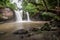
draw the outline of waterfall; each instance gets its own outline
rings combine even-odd
[[[15,11],[16,17],[16,22],[19,22],[23,20],[22,17],[23,16],[22,13],[24,11],[20,10],[21,11],[17,10],[19,11]]]
[[[9,0],[12,2],[10,3],[15,3],[18,8],[20,8],[16,11],[15,9],[16,18],[16,22],[23,22],[23,18],[22,20],[23,16],[22,4],[23,0]],[[26,11],[27,19],[26,21],[30,21],[29,13],[27,12]],[[20,11],[20,9],[21,9],[21,10]]]
[[[27,21],[30,21],[29,13],[27,12],[26,11],[27,17]]]
[[[34,0],[36,1],[37,4],[38,2],[38,0]]]

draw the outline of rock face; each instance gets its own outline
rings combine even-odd
[[[9,8],[0,8],[0,16],[1,14],[0,19],[5,20],[13,19],[14,17],[15,16],[13,11]]]
[[[6,19],[13,17],[13,13],[9,8],[5,8],[2,14],[4,19],[5,19],[8,18]]]

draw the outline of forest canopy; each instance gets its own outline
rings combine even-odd
[[[50,9],[54,9],[59,6],[60,6],[59,3],[60,5],[60,0],[24,0],[23,3],[23,9],[27,11],[34,12],[38,12],[36,11],[47,9],[45,8]]]
[[[36,15],[38,12],[40,15],[45,14],[43,15],[45,18],[46,15],[51,17],[52,14],[53,18],[52,16],[52,19],[58,19],[58,16],[51,12],[47,12],[47,10],[51,10],[57,12],[58,11],[55,11],[57,7],[60,7],[59,3],[60,5],[60,0],[23,0],[23,5],[22,3],[23,9],[24,11],[28,11],[32,17],[33,16]],[[41,14],[39,13],[42,11],[44,10],[46,11]],[[53,9],[54,9],[55,10],[53,10]],[[53,16],[53,15],[54,15],[55,16]]]

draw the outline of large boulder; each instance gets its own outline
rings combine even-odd
[[[5,8],[0,8],[0,19],[5,20],[14,19],[15,15],[14,11],[11,9],[7,7]]]

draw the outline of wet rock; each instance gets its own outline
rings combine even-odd
[[[3,21],[5,22],[10,21],[15,21],[15,13],[11,8],[5,7],[4,8],[0,8],[0,16],[1,14],[0,18],[0,22],[4,22]]]
[[[33,36],[31,34],[27,34],[27,37]]]
[[[40,29],[38,28],[31,28],[28,30],[33,31],[38,31]]]
[[[22,40],[24,37],[25,36],[21,36]]]
[[[7,34],[4,32],[0,32],[0,38],[1,36]]]
[[[0,36],[1,35],[5,34],[5,32],[0,32]]]
[[[23,34],[28,34],[28,31],[23,29],[21,29],[16,31],[12,34],[20,34],[18,35]]]
[[[48,23],[46,23],[41,27],[41,31],[50,31],[51,29],[51,28]]]

